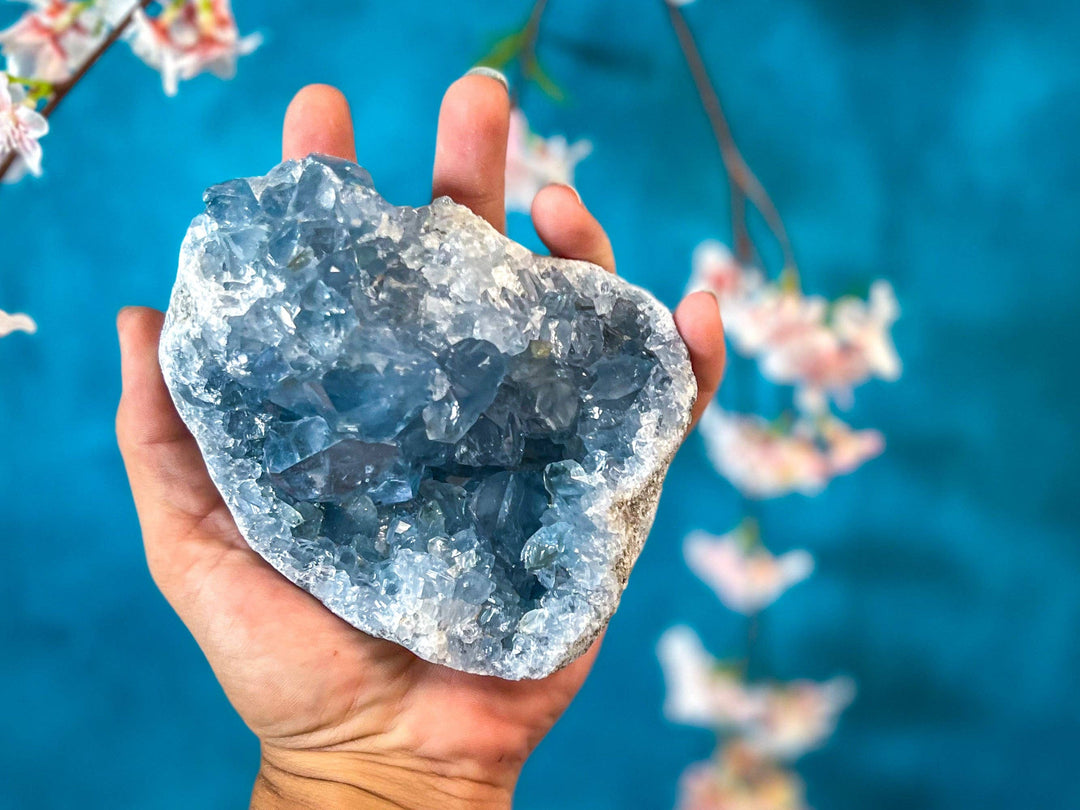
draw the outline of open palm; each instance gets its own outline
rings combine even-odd
[[[543,680],[514,682],[463,673],[423,661],[404,648],[357,631],[277,573],[247,546],[210,478],[195,441],[175,411],[158,366],[157,349],[163,317],[159,311],[140,307],[124,309],[118,320],[123,368],[123,391],[116,428],[141,523],[149,567],[156,583],[199,643],[233,705],[262,743],[263,763],[252,804],[262,807],[293,806],[506,807],[522,763],[573,698],[589,671],[600,642],[572,664]],[[440,112],[433,185],[434,196],[447,195],[504,229],[504,172],[510,99],[501,83],[485,75],[469,75],[449,87]],[[285,116],[283,157],[296,158],[316,151],[356,160],[349,109],[340,92],[325,86],[311,86],[298,93]],[[554,255],[592,261],[614,272],[612,249],[602,229],[569,188],[552,185],[537,196],[532,211],[536,231]],[[710,294],[690,295],[676,311],[676,321],[690,352],[699,388],[695,419],[717,388],[723,367],[723,339],[716,305]]]

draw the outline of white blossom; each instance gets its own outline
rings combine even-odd
[[[712,404],[707,410],[699,423],[709,457],[718,471],[743,493],[754,498],[778,497],[793,492],[811,495],[821,490],[828,481],[828,467],[825,459],[810,437],[793,432],[785,433],[775,429],[764,419],[751,415],[731,414]]]
[[[696,634],[688,627],[679,626],[668,629],[657,646],[666,686],[665,717],[674,722],[714,729],[730,737],[738,738],[759,757],[777,760],[794,760],[823,743],[834,731],[838,715],[854,700],[855,688],[850,678],[838,677],[821,683],[805,680],[788,683],[746,683],[733,669],[724,667],[705,650]]]
[[[736,739],[725,744],[715,759],[690,765],[680,778],[677,810],[808,810],[805,800],[805,787],[796,775],[760,755]]]
[[[819,431],[826,448],[826,454],[831,475],[847,474],[861,466],[864,462],[881,454],[885,445],[884,438],[880,432],[870,429],[854,430],[839,419],[828,418],[819,421]]]
[[[571,144],[561,135],[544,138],[531,131],[527,118],[520,108],[516,107],[511,112],[507,150],[505,181],[505,197],[507,210],[529,213],[535,195],[545,186],[555,183],[573,186],[575,169],[578,163],[592,151],[592,144],[584,139]]]
[[[33,0],[31,7],[11,26],[0,33],[0,47],[6,59],[6,71],[11,75],[51,83],[58,83],[69,79],[98,45],[108,32],[107,16],[112,14],[116,3],[82,2],[75,0]],[[126,5],[130,8],[133,0],[126,0]]]
[[[48,121],[26,102],[26,89],[20,84],[10,82],[8,75],[0,71],[0,162],[13,153],[17,156],[4,178],[4,182],[14,182],[21,178],[27,171],[36,176],[41,174],[42,149],[39,141],[49,130]]]
[[[729,413],[713,403],[699,421],[708,456],[717,470],[746,496],[761,499],[778,497],[794,492],[810,495],[818,493],[833,477],[851,472],[866,461],[880,454],[884,448],[884,440],[879,432],[872,430],[855,431],[835,417],[825,416],[815,419],[800,418],[789,425],[769,422],[755,415]]]
[[[658,644],[657,651],[667,686],[664,714],[672,722],[709,728],[740,727],[765,711],[760,696],[745,688],[740,678],[730,669],[725,669],[704,649],[698,636],[688,627],[678,626],[667,630]]]
[[[741,526],[720,537],[701,531],[692,532],[684,542],[684,555],[691,570],[715,591],[720,600],[730,609],[746,615],[753,615],[774,602],[790,587],[805,579],[811,574],[814,564],[812,556],[806,551],[796,550],[775,556],[762,545],[748,538],[748,528]]]
[[[795,386],[797,404],[805,413],[820,414],[827,411],[830,399],[845,407],[850,406],[853,389],[873,378],[896,380],[902,370],[890,331],[900,312],[890,284],[879,280],[872,285],[868,301],[850,296],[831,302],[819,296],[805,296],[791,282],[768,282],[757,268],[741,266],[724,245],[708,239],[694,251],[691,290],[708,289],[717,296],[728,337],[738,352],[757,359],[763,375],[771,381]]]
[[[167,4],[157,16],[151,17],[141,10],[137,12],[126,36],[135,54],[147,64],[160,72],[166,94],[172,96],[178,92],[179,82],[208,71],[222,78],[231,78],[235,73],[237,59],[254,51],[262,42],[261,34],[239,35],[229,0],[181,0]]]
[[[854,684],[849,678],[839,677],[820,683],[804,680],[767,687],[762,692],[764,711],[742,730],[747,744],[764,756],[776,759],[793,760],[818,747],[834,732],[839,714],[851,704],[855,694]]]

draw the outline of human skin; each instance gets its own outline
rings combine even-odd
[[[421,660],[398,645],[366,635],[329,612],[316,599],[283,578],[246,544],[208,474],[198,447],[173,406],[156,358],[163,314],[145,307],[128,307],[118,317],[123,389],[117,416],[117,433],[140,521],[148,565],[155,583],[196,639],[231,702],[261,743],[261,765],[252,793],[251,808],[405,808],[409,810],[508,809],[522,764],[579,691],[599,650],[600,640],[572,664],[542,680],[511,681],[463,673]],[[504,84],[490,76],[469,74],[449,87],[440,109],[432,196],[447,195],[504,230],[504,171],[510,104]],[[302,88],[287,108],[283,130],[284,159],[320,152],[356,160],[350,110],[341,92],[325,85]],[[531,211],[536,232],[554,256],[591,261],[614,273],[613,249],[604,231],[570,188],[552,185],[538,193]],[[688,295],[674,314],[690,356],[699,389],[695,421],[719,386],[724,360],[722,328],[715,299],[708,292]]]

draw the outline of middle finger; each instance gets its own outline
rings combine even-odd
[[[501,232],[505,232],[505,169],[510,110],[509,97],[506,86],[493,71],[471,72],[451,85],[444,96],[439,117],[433,176],[433,198],[446,195],[483,217]]]

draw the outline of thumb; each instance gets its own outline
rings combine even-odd
[[[726,357],[723,328],[716,298],[711,292],[701,291],[687,296],[676,309],[674,316],[677,328],[687,347],[698,387],[698,396],[693,409],[693,424],[698,420],[717,391],[723,375]]]
[[[164,316],[160,311],[144,307],[127,307],[121,310],[117,318],[117,327],[120,346],[123,389],[117,424],[122,449],[143,449],[186,439],[191,437],[175,409],[167,389],[158,363],[157,354]]]
[[[128,475],[143,533],[148,559],[156,580],[159,572],[175,561],[179,543],[170,538],[191,536],[191,529],[225,506],[208,474],[198,446],[174,407],[158,362],[158,348],[164,315],[157,310],[141,307],[129,307],[121,311],[117,319],[123,384],[116,422],[118,442]]]

